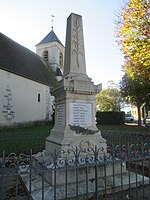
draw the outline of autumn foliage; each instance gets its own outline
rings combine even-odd
[[[117,41],[125,57],[125,64],[124,69],[127,74],[132,78],[143,75],[145,79],[146,78],[150,80],[150,0],[130,0],[122,9],[117,26]],[[129,65],[128,63],[130,63],[130,67]]]
[[[123,69],[125,73],[122,79],[121,84],[121,90],[122,96],[127,97],[138,107],[138,111],[140,112],[140,106],[144,103],[149,103],[150,97],[150,0],[128,0],[122,9],[117,23],[117,28],[116,32],[118,45],[119,45],[124,55],[124,64]],[[139,126],[140,124],[141,117],[139,112]]]

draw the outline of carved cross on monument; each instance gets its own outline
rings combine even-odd
[[[89,148],[96,145],[99,148],[103,149],[103,153],[106,152],[106,140],[102,138],[101,133],[97,128],[95,124],[95,113],[96,109],[95,98],[96,93],[101,89],[93,83],[86,73],[85,55],[84,48],[83,28],[82,21],[82,16],[72,13],[67,20],[66,43],[65,53],[64,76],[63,78],[53,90],[52,93],[55,97],[55,123],[54,127],[51,132],[50,136],[46,138],[46,150],[50,152],[54,152],[55,151],[60,152],[60,156],[63,157],[62,152],[67,152],[67,150],[75,147],[84,148],[82,147]]]

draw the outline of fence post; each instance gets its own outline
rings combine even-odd
[[[95,155],[95,196],[96,200],[98,200],[98,164],[97,166],[98,162],[98,155],[97,146],[95,146],[95,153],[94,151]]]
[[[3,172],[4,174],[3,170],[5,167],[5,151],[3,151],[2,156],[2,158],[0,160],[0,199],[3,199],[3,195],[4,197],[3,192]]]

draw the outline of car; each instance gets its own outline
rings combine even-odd
[[[130,122],[134,121],[134,117],[130,114],[125,114],[125,122]]]

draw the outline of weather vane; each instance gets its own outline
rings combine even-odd
[[[51,18],[52,27],[52,31],[53,29],[53,23],[54,19],[52,18],[56,17],[52,14],[51,13],[52,20]]]

